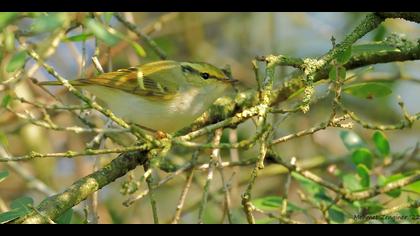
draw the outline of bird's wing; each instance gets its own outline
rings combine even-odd
[[[89,79],[81,79],[75,80],[84,85],[99,85],[121,90],[151,99],[170,99],[177,94],[179,87],[179,81],[175,81],[180,74],[177,73],[182,73],[177,62],[169,61],[161,61],[143,65],[138,67],[133,67],[126,69],[121,69],[114,72],[105,73]]]

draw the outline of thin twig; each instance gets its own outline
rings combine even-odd
[[[58,126],[49,119],[41,120],[37,118],[32,118],[34,117],[31,113],[27,112],[29,115],[22,114],[14,111],[10,109],[6,109],[9,111],[16,115],[16,116],[29,122],[32,124],[49,129],[57,131],[62,131],[78,133],[115,133],[130,132],[130,130],[129,129],[117,128],[91,128],[87,127],[87,128],[76,126],[66,127],[62,127]]]
[[[151,39],[148,35],[143,33],[139,30],[137,29],[136,25],[135,25],[128,21],[123,18],[119,13],[115,13],[114,15],[118,21],[119,21],[126,27],[137,35],[137,37],[143,39],[154,51],[160,58],[160,59],[165,60],[167,57],[166,53],[157,45],[155,41]]]
[[[388,130],[394,130],[407,128],[412,126],[412,125],[415,121],[420,120],[420,113],[411,116],[410,114],[409,116],[402,119],[399,123],[392,125],[378,125],[369,123],[365,121],[360,118],[353,112],[349,110],[341,103],[339,103],[340,106],[343,111],[350,116],[351,119],[360,125],[364,128],[368,129],[379,130],[383,131]]]
[[[266,142],[269,135],[269,133],[265,132],[261,140],[259,152],[258,159],[253,170],[252,171],[251,176],[244,194],[242,196],[242,203],[245,213],[247,217],[248,223],[253,224],[255,224],[255,219],[252,212],[256,209],[255,208],[251,202],[251,193],[256,180],[258,176],[260,170],[264,168],[264,159],[265,159],[268,148],[267,142]]]
[[[217,162],[217,169],[221,177],[222,184],[224,191],[225,208],[225,212],[226,212],[229,224],[231,224],[233,223],[232,219],[232,215],[231,208],[232,208],[231,197],[229,188],[227,182],[226,182],[223,170],[222,161],[220,154],[220,149],[218,149]]]
[[[318,131],[326,129],[328,127],[343,127],[337,122],[341,122],[349,117],[345,115],[332,119],[334,120],[329,120],[318,125],[295,133],[291,134],[275,139],[270,142],[270,146],[281,143],[285,142],[294,138],[301,137],[303,136],[312,134]]]
[[[188,193],[191,186],[192,180],[193,180],[194,168],[191,168],[187,173],[187,179],[181,193],[181,195],[178,202],[173,219],[171,223],[173,224],[177,224],[179,222],[184,204]],[[200,150],[197,150],[193,153],[190,164],[191,162],[192,166],[194,166],[198,158],[200,152],[198,151]]]
[[[159,224],[159,219],[157,209],[157,205],[156,200],[154,195],[154,191],[155,185],[154,187],[153,171],[154,170],[150,169],[150,176],[149,174],[146,178],[146,182],[148,187],[149,193],[149,197],[153,215],[153,218],[154,224]],[[148,165],[144,165],[144,169],[146,173],[149,169]]]
[[[144,144],[143,145],[135,146],[131,146],[122,148],[106,149],[86,149],[85,151],[79,152],[72,151],[70,150],[66,152],[50,153],[49,153],[44,154],[33,151],[29,153],[31,154],[9,158],[6,156],[1,156],[0,158],[0,162],[21,161],[31,160],[37,158],[61,157],[71,158],[81,156],[87,156],[107,154],[114,153],[121,153],[137,151],[143,151],[148,149],[148,145]]]
[[[26,169],[22,166],[17,163],[13,162],[6,162],[5,165],[12,169],[17,175],[21,177],[25,180],[28,187],[34,189],[47,196],[50,196],[55,194],[56,193],[52,188],[45,184],[45,183],[34,176]],[[0,146],[0,156],[2,156],[6,158],[13,159],[10,155],[4,148],[1,144]]]
[[[199,225],[203,223],[204,210],[205,211],[208,199],[210,189],[210,185],[213,179],[214,171],[215,168],[217,163],[217,159],[219,155],[220,151],[220,149],[214,148],[212,152],[211,159],[209,163],[209,166],[207,178],[204,187],[203,191],[203,195],[201,203],[199,210],[198,221]],[[213,140],[213,144],[217,145],[218,143],[219,145],[220,141],[222,134],[223,129],[217,129],[215,132]]]

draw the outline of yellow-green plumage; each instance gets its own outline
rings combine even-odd
[[[139,66],[102,74],[96,77],[85,79],[78,79],[69,82],[76,87],[82,87],[104,102],[115,114],[130,122],[133,122],[152,129],[168,132],[174,132],[186,126],[191,123],[199,116],[218,98],[224,94],[230,83],[234,81],[227,76],[223,71],[207,63],[178,62],[174,61],[158,61]],[[60,85],[58,81],[52,82],[41,82],[42,85]]]

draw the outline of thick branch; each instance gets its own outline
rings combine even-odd
[[[388,63],[392,62],[401,61],[420,60],[420,46],[418,43],[416,45],[409,41],[403,42],[403,46],[398,47],[399,51],[389,51],[370,53],[364,53],[357,55],[353,56],[344,66],[347,70],[354,69],[366,66],[383,63]],[[328,78],[328,68],[325,68],[317,73],[315,77],[315,81],[317,81]]]
[[[322,67],[316,69],[323,69],[325,68],[327,63],[337,56],[337,54],[345,50],[349,47],[350,47],[359,39],[368,33],[376,28],[381,22],[382,24],[383,19],[374,14],[370,14],[365,17],[365,18],[341,43],[336,45],[336,46],[323,56],[319,59],[324,61]]]
[[[100,189],[114,181],[118,178],[125,175],[129,171],[134,169],[139,165],[143,164],[146,160],[146,156],[144,152],[130,152],[122,154],[107,165],[101,169],[77,181],[62,193],[49,197],[42,201],[35,211],[32,212],[23,217],[19,218],[11,223],[20,223],[37,224],[48,223],[45,216],[52,220],[57,218],[67,210],[78,204],[89,196],[94,192]]]

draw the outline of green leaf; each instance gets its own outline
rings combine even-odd
[[[390,151],[390,146],[387,138],[382,132],[378,131],[376,131],[373,135],[373,137],[372,138],[378,151],[383,155],[381,156],[385,156],[389,155]]]
[[[418,218],[420,216],[419,211],[417,208],[409,208],[407,209],[403,209],[399,211],[399,212],[401,216],[405,216],[408,218],[406,219],[411,219],[411,220],[414,224],[415,220],[412,219],[419,219]],[[415,216],[416,218],[414,218]]]
[[[367,210],[369,214],[374,214],[378,213],[384,209],[383,204],[379,203],[375,203],[377,204],[373,204],[367,205]]]
[[[0,214],[0,223],[4,223],[10,221],[26,214],[29,213],[31,209],[30,209],[28,205],[33,205],[33,199],[29,197],[22,197],[15,200],[11,203],[11,210]]]
[[[1,213],[0,216],[0,224],[2,224],[8,222],[17,218],[24,215],[21,209],[12,209],[12,210],[5,212]]]
[[[13,21],[13,20],[17,18],[18,14],[17,12],[0,12],[0,30],[3,30],[3,28]]]
[[[352,131],[348,131],[346,130],[344,131],[340,131],[340,137],[343,143],[349,151],[351,151],[358,148],[365,147],[366,145],[362,138]]]
[[[133,41],[130,41],[131,46],[134,48],[138,56],[143,57],[147,56],[146,55],[146,53],[143,47],[137,43]]]
[[[261,198],[255,199],[252,202],[254,206],[262,210],[277,210],[281,207],[283,199],[282,197],[274,196],[269,196]]]
[[[353,174],[346,174],[342,176],[342,180],[344,188],[345,188],[351,191],[358,191],[363,189],[363,186],[361,186],[360,182],[357,177]]]
[[[387,32],[387,28],[382,24],[374,31],[376,31],[373,38],[374,41],[380,41],[384,40],[385,36]]]
[[[360,164],[364,164],[368,169],[372,169],[373,163],[373,158],[372,154],[369,149],[365,148],[360,148],[353,151],[352,156],[352,161],[356,166]]]
[[[6,170],[2,171],[0,171],[0,182],[1,182],[5,179],[6,179],[7,176],[8,178],[9,172]]]
[[[406,190],[419,193],[420,195],[420,181],[417,181],[415,182],[404,187],[403,186],[403,190]]]
[[[408,176],[409,176],[413,173],[399,173],[386,177],[381,175],[378,179],[378,185],[381,187],[393,182],[400,180],[407,177]]]
[[[334,205],[328,209],[328,214],[329,218],[331,221],[331,223],[334,223],[341,224],[345,222],[345,218],[346,218],[344,213],[342,209]]]
[[[50,13],[47,15],[42,15],[38,17],[35,18],[31,26],[32,31],[38,33],[50,32],[63,25],[68,18],[68,17],[67,13]]]
[[[6,66],[6,71],[10,73],[15,71],[18,69],[23,67],[25,63],[27,56],[27,55],[26,51],[19,51],[13,55],[11,59]]]
[[[333,202],[332,198],[327,195],[324,188],[318,184],[312,181],[297,173],[293,172],[292,176],[295,180],[299,182],[299,183],[302,187],[307,192],[311,199],[310,199],[314,204],[318,204],[319,205],[321,201],[323,201],[329,203],[333,203]]]
[[[86,26],[94,35],[105,43],[109,46],[113,46],[114,45],[120,41],[120,38],[108,31],[102,24],[97,21],[93,19],[87,19],[86,22]]]
[[[63,41],[68,42],[74,42],[85,41],[89,38],[93,36],[93,33],[83,33],[81,34],[80,34],[68,37],[63,40]]]
[[[374,42],[372,43],[365,44],[359,45],[353,45],[352,47],[352,51],[354,54],[369,53],[375,53],[394,52],[399,52],[401,51],[397,48],[386,43],[382,42]]]
[[[336,55],[337,62],[342,65],[346,63],[350,60],[352,52],[352,47],[349,47],[344,50],[340,52]]]
[[[388,95],[392,93],[392,91],[388,86],[383,83],[375,82],[365,82],[361,83],[358,83],[350,85],[344,88],[343,91],[353,96],[355,96],[361,98],[369,99],[387,96]]]
[[[69,209],[62,214],[61,216],[56,219],[56,223],[61,224],[70,224],[72,219],[73,213],[73,211],[71,207],[70,209]]]
[[[10,103],[12,99],[12,97],[8,94],[4,96],[1,103],[1,107],[6,108],[7,108],[7,107]]]
[[[393,190],[388,192],[385,194],[391,197],[396,198],[400,196],[401,194],[401,189],[395,189]]]
[[[23,209],[24,212],[25,210],[25,214],[29,212],[30,212],[31,209],[30,209],[29,205],[33,205],[34,202],[32,198],[26,196],[22,196],[24,197],[21,197],[12,201],[11,206],[12,209]]]
[[[399,211],[401,215],[406,216],[420,216],[420,209],[418,208],[410,208],[406,209],[403,209]],[[418,200],[417,198],[413,199],[408,196],[406,201],[411,204],[416,203],[414,202]]]
[[[346,77],[346,69],[342,66],[332,66],[329,72],[329,79],[334,81],[339,80],[344,80]],[[337,77],[338,75],[338,79]]]
[[[370,184],[370,177],[369,170],[364,164],[361,164],[357,165],[357,171],[358,175],[360,178],[360,183],[363,188],[369,188]]]
[[[269,196],[261,198],[255,199],[252,202],[255,207],[264,211],[271,211],[275,210],[278,211],[282,206],[283,200],[284,198],[277,196]],[[288,212],[297,211],[303,211],[305,210],[301,208],[289,202],[288,202],[287,206],[287,210]]]
[[[392,182],[397,181],[406,177],[406,175],[405,175],[401,173],[387,177],[383,176],[379,176],[378,181],[378,186],[382,187]],[[400,196],[401,194],[401,189],[395,189],[393,190],[386,193],[386,194],[391,197],[396,198]]]
[[[358,205],[359,211],[367,211],[368,214],[375,214],[383,210],[384,209],[384,205],[376,200],[365,200],[361,201],[355,201],[353,205]]]

